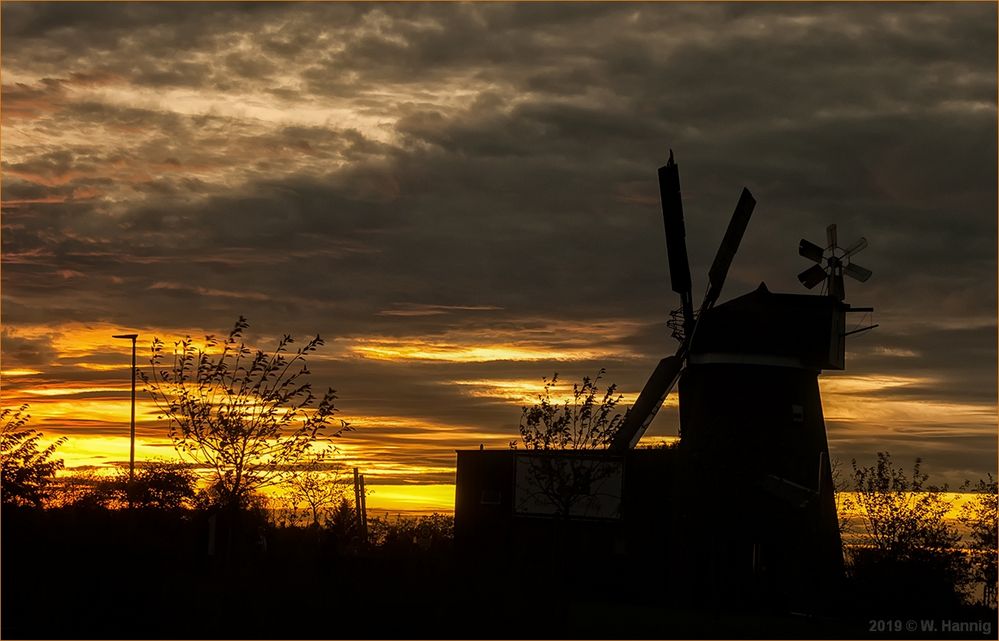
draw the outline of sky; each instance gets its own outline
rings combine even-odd
[[[855,259],[875,274],[867,283],[847,282],[847,302],[873,308],[878,329],[848,338],[846,370],[820,376],[831,454],[846,465],[886,449],[906,465],[919,455],[935,481],[956,484],[996,471],[997,20],[995,3],[559,4],[2,3],[2,405],[30,403],[33,427],[70,440],[60,449],[69,467],[117,464],[128,459],[129,344],[110,335],[139,333],[139,367],[147,366],[150,340],[226,333],[241,314],[250,319],[249,342],[267,349],[284,333],[327,340],[310,364],[314,386],[336,388],[341,417],[357,428],[338,441],[341,460],[365,470],[374,506],[450,505],[456,448],[504,448],[517,436],[521,410],[554,372],[569,382],[603,369],[631,403],[658,360],[676,349],[664,322],[678,301],[669,283],[656,171],[672,148],[679,163],[694,291],[704,291],[708,268],[743,186],[759,201],[719,303],[766,283],[772,291],[806,293],[794,276],[810,265],[795,251],[801,237],[823,244],[825,225],[836,222],[844,245],[864,235],[871,245]],[[137,457],[172,459],[175,455],[147,395],[139,390]],[[677,435],[676,398],[671,397],[645,437],[648,441]]]

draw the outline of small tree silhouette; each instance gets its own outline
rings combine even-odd
[[[997,581],[999,574],[997,567],[997,540],[999,540],[999,486],[990,473],[986,479],[982,479],[973,487],[968,481],[961,489],[974,491],[973,497],[963,504],[958,518],[968,530],[966,544],[971,552],[972,577],[983,584],[982,604],[992,608],[996,607],[997,589]]]
[[[96,484],[94,491],[97,495],[97,502],[108,508],[117,509],[130,505],[137,509],[176,510],[192,506],[198,482],[198,476],[193,470],[183,464],[164,462],[152,462],[138,466],[133,480],[129,479],[128,470],[121,469],[109,479],[102,479]]]
[[[249,325],[241,316],[223,341],[207,335],[204,348],[199,347],[188,337],[175,343],[171,359],[160,339],[154,339],[151,351],[152,376],[141,374],[147,389],[162,412],[170,420],[169,433],[179,454],[212,471],[213,477],[211,484],[220,504],[237,511],[247,496],[264,487],[276,484],[287,477],[290,467],[301,460],[316,440],[337,436],[350,429],[348,423],[334,418],[336,393],[330,387],[315,407],[311,384],[304,380],[310,374],[305,358],[325,343],[318,335],[293,353],[288,351],[294,339],[286,334],[271,353],[250,349],[243,341],[243,332]],[[331,434],[324,432],[333,425],[338,428]]]
[[[614,473],[614,467],[598,457],[557,455],[552,451],[567,450],[580,451],[605,449],[611,442],[624,421],[624,416],[615,411],[622,397],[613,383],[602,392],[598,384],[605,371],[602,367],[594,378],[584,376],[581,383],[573,384],[571,397],[560,402],[551,396],[558,384],[558,373],[550,379],[544,378],[544,392],[538,395],[538,403],[530,407],[523,407],[520,425],[521,440],[528,450],[541,450],[547,453],[528,457],[529,479],[534,491],[527,493],[528,498],[542,498],[551,505],[556,515],[567,519],[583,500],[594,495],[600,483]]]
[[[304,505],[309,513],[311,525],[317,528],[322,525],[321,517],[326,521],[330,521],[341,504],[346,498],[349,487],[348,481],[344,475],[342,464],[329,461],[332,451],[328,448],[310,456],[307,461],[296,466],[289,474],[287,484],[290,490],[288,499],[295,510],[298,505]]]
[[[883,601],[884,606],[902,608],[914,612],[922,608],[945,610],[957,607],[962,603],[969,578],[967,560],[960,546],[961,537],[957,530],[946,518],[954,503],[945,496],[946,487],[936,487],[927,483],[929,477],[921,469],[921,460],[917,457],[910,474],[895,465],[889,453],[878,451],[876,464],[869,467],[858,466],[856,460],[852,461],[856,503],[866,531],[865,546],[854,550],[852,561],[853,574],[872,590],[872,598]]]
[[[0,494],[3,506],[25,506],[40,507],[49,496],[49,482],[64,465],[62,460],[53,458],[56,448],[67,440],[63,436],[40,450],[40,440],[43,434],[33,429],[24,428],[30,418],[26,404],[15,409],[7,408],[0,411],[0,464],[2,468],[0,479]]]
[[[525,448],[546,450],[561,449],[584,450],[606,448],[621,427],[624,417],[614,411],[623,396],[615,395],[617,388],[616,384],[609,385],[601,397],[598,383],[606,370],[601,368],[593,379],[584,375],[581,384],[573,384],[571,400],[567,398],[561,403],[552,400],[552,392],[558,385],[557,371],[551,379],[543,378],[544,392],[538,395],[538,403],[530,407],[523,407],[519,429]]]
[[[53,490],[53,502],[61,507],[122,509],[130,505],[136,509],[153,510],[178,510],[192,507],[199,478],[196,472],[183,464],[159,461],[140,464],[136,467],[134,479],[130,480],[128,468],[120,468],[112,475],[101,475],[90,469],[77,470],[74,475],[61,478]]]
[[[198,480],[197,474],[190,468],[182,464],[162,462],[153,462],[140,466],[136,471],[134,482],[129,482],[123,469],[116,480],[119,486],[124,485],[126,498],[130,498],[133,505],[138,508],[165,510],[174,510],[189,507],[195,496]]]
[[[928,475],[921,471],[921,459],[916,459],[910,476],[894,464],[888,452],[878,452],[876,465],[869,467],[860,467],[854,459],[852,465],[856,492],[855,499],[864,523],[868,541],[884,554],[898,558],[908,558],[922,554],[927,550],[948,549],[956,547],[960,540],[958,531],[944,519],[953,505],[943,494],[946,489],[928,485]]]

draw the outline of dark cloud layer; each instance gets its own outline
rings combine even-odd
[[[700,287],[741,187],[748,186],[760,201],[723,296],[737,296],[765,280],[774,291],[801,291],[794,275],[806,266],[794,251],[801,236],[819,240],[830,221],[848,242],[864,234],[872,244],[857,260],[876,274],[867,284],[848,283],[850,301],[877,306],[878,331],[852,342],[849,375],[909,376],[922,381],[882,392],[895,398],[971,404],[996,411],[996,8],[988,4],[567,4],[9,3],[3,3],[3,295],[5,364],[40,364],[52,354],[17,337],[18,326],[97,321],[138,328],[220,331],[244,313],[262,334],[319,332],[343,342],[368,337],[447,339],[462,335],[496,336],[520,327],[619,323],[622,332],[579,336],[602,343],[604,356],[569,366],[579,375],[605,364],[622,387],[637,391],[654,362],[673,347],[661,323],[671,306],[655,170],[672,146],[680,163],[695,289]],[[515,434],[517,407],[469,397],[453,380],[540,378],[560,363],[398,364],[346,359],[316,373],[336,380],[347,409],[413,416]],[[932,449],[944,471],[994,468],[995,434],[965,445],[959,424],[951,438],[907,433],[906,450]],[[862,456],[889,441],[841,438],[830,429],[842,457]],[[667,415],[655,429],[670,433]]]

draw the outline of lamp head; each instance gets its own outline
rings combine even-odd
[[[113,335],[112,338],[123,339],[129,339],[133,340],[137,339],[138,335],[139,334],[125,334],[123,335]]]

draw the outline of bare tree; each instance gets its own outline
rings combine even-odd
[[[151,351],[152,376],[141,373],[146,388],[170,423],[169,433],[179,454],[212,471],[213,478],[210,484],[222,505],[237,509],[247,496],[260,489],[280,482],[287,477],[289,469],[306,455],[311,445],[318,440],[337,436],[350,428],[346,422],[335,418],[335,391],[330,387],[318,402],[307,379],[310,373],[306,361],[308,355],[325,343],[318,335],[296,351],[288,352],[294,340],[289,334],[283,337],[272,352],[251,349],[243,342],[243,333],[249,324],[241,316],[225,340],[207,336],[203,347],[199,347],[188,337],[175,343],[172,353],[167,352],[162,341],[154,338]]]

